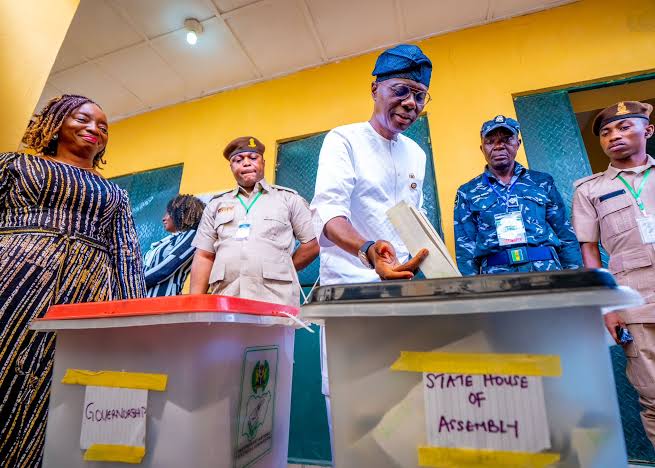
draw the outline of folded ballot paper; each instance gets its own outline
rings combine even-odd
[[[420,268],[426,278],[435,278],[461,276],[456,264],[450,255],[443,241],[423,213],[413,206],[402,201],[387,211],[387,216],[413,257],[424,247],[430,251],[428,256],[421,264]]]

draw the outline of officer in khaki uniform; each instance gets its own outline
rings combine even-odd
[[[210,293],[271,302],[299,307],[299,284],[296,272],[310,264],[318,254],[319,248],[314,233],[311,214],[307,202],[292,189],[268,184],[264,179],[264,145],[256,138],[248,136],[238,138],[229,143],[223,152],[238,184],[236,188],[216,195],[205,208],[193,245],[197,248],[191,270],[191,294]],[[295,239],[301,243],[294,253]]]
[[[601,268],[598,240],[609,254],[609,269],[615,276],[618,283],[640,291],[647,305],[605,314],[605,323],[611,335],[623,348],[628,359],[627,376],[639,394],[643,409],[641,415],[645,430],[651,442],[655,445],[655,174],[655,160],[646,153],[646,140],[653,135],[654,127],[648,120],[653,108],[648,104],[634,101],[618,102],[598,114],[593,124],[593,132],[600,137],[600,144],[611,162],[607,170],[576,181],[572,215],[574,228],[581,246],[584,265],[589,268]],[[634,339],[630,342],[621,342],[617,327],[627,328]]]

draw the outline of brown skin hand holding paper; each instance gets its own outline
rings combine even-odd
[[[376,273],[384,280],[403,279],[413,279],[414,273],[429,253],[427,249],[422,249],[410,260],[402,264],[399,263],[394,248],[389,242],[380,240],[376,242],[369,250],[368,254],[372,264],[374,265]]]

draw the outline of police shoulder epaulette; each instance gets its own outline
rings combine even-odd
[[[575,188],[576,188],[583,184],[587,182],[595,179],[603,175],[605,173],[603,172],[599,172],[589,176],[576,180],[573,184]]]
[[[298,192],[290,188],[278,185],[271,184],[271,188],[272,187],[276,189],[290,192],[297,195],[298,193]]]
[[[210,200],[211,201],[220,197],[232,191],[234,189],[229,189],[217,193],[212,196]]]

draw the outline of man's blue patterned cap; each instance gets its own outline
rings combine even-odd
[[[481,128],[480,132],[482,137],[499,128],[505,128],[509,130],[512,134],[517,135],[520,131],[520,127],[519,122],[511,118],[506,117],[502,115],[497,115],[494,119],[484,122]]]
[[[401,44],[383,52],[377,59],[372,75],[375,76],[378,82],[393,78],[403,78],[412,80],[423,84],[428,87],[430,83],[432,68],[432,64],[429,58],[422,52],[420,48],[414,45]]]

